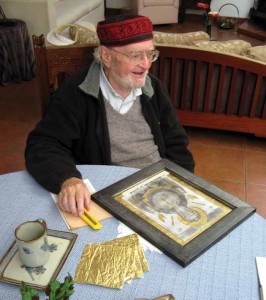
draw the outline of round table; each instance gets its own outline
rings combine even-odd
[[[255,260],[255,256],[266,256],[266,220],[256,213],[238,226],[219,242],[214,245],[189,265],[185,269],[163,253],[144,251],[151,271],[144,273],[144,277],[140,279],[135,279],[129,284],[125,284],[122,289],[113,289],[95,285],[75,283],[75,292],[71,299],[110,300],[134,300],[138,298],[152,299],[164,294],[173,294],[176,299],[195,300],[225,300],[230,299],[253,300],[259,299],[259,287]],[[52,199],[50,193],[41,187],[36,182],[26,171],[0,175],[0,218],[1,236],[0,259],[4,256],[10,246],[14,241],[14,230],[17,225],[25,221],[40,218],[45,219],[49,228],[69,232]],[[87,226],[74,231],[78,236],[77,240],[58,276],[59,281],[62,281],[69,272],[73,277],[84,248],[89,243],[96,243],[109,241],[115,239],[118,234],[118,221],[114,218],[110,218],[102,222],[103,228],[97,232]],[[106,187],[134,173],[137,169],[109,166],[92,166],[78,166],[84,178],[88,178],[97,191]],[[0,281],[1,299],[10,300],[19,300],[19,286]],[[41,299],[45,298],[42,291]],[[0,266],[0,276],[3,271]]]
[[[1,25],[0,28],[0,82],[2,85],[6,85],[11,82],[20,82],[23,80],[28,80],[32,79],[35,75],[35,62],[33,53],[32,46],[28,32],[25,22],[20,20],[16,20],[16,24],[13,26],[9,26]]]

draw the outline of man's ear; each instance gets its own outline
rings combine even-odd
[[[104,46],[101,46],[100,49],[100,55],[103,63],[107,68],[110,67],[111,57],[110,52],[108,48]]]

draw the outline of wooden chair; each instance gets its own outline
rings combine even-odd
[[[41,105],[42,115],[44,115],[51,98],[51,95],[56,88],[60,85],[66,76],[77,71],[79,69],[83,67],[92,63],[93,59],[93,55],[94,49],[96,45],[80,45],[60,47],[54,46],[45,47],[45,39],[43,35],[38,37],[33,35],[33,46],[35,55],[36,65],[36,74],[39,93],[39,97]]]

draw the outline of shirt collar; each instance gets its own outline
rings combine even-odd
[[[98,96],[100,85],[99,77],[101,73],[100,68],[101,70],[101,68],[100,64],[94,61],[89,69],[89,70],[83,82],[79,85],[80,89],[84,91],[84,92],[93,96],[97,98]],[[153,88],[151,84],[151,78],[147,75],[145,85],[143,86],[141,90],[142,90],[143,94],[145,94],[150,98],[153,96],[154,92]]]

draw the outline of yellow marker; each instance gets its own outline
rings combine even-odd
[[[98,230],[102,228],[102,226],[97,219],[92,216],[86,209],[84,209],[84,213],[81,217],[83,221],[84,220],[89,226],[95,230]]]

